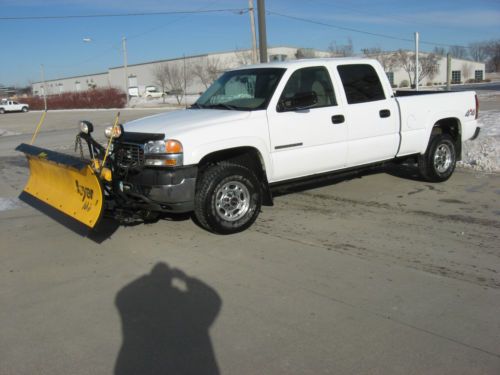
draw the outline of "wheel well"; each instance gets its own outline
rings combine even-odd
[[[445,118],[447,119],[442,119],[435,123],[431,133],[431,137],[436,134],[447,134],[453,138],[455,145],[457,160],[461,160],[462,142],[460,121],[456,118]]]
[[[263,205],[272,206],[273,204],[272,196],[268,182],[264,163],[261,155],[259,151],[252,147],[240,147],[218,151],[207,155],[202,158],[199,163],[199,173],[203,173],[207,166],[213,165],[222,161],[226,161],[245,166],[254,172],[261,184],[263,199]]]

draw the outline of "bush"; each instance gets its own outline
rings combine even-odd
[[[404,80],[402,81],[401,81],[399,86],[400,88],[409,87],[409,82],[408,80]]]
[[[469,79],[465,82],[468,83],[473,83],[478,82],[474,79]]]
[[[491,82],[491,79],[485,79],[481,82]]]
[[[100,88],[79,92],[71,92],[47,96],[47,106],[49,110],[54,109],[67,109],[108,108],[123,108],[126,103],[126,98],[125,93],[115,88]],[[44,102],[43,97],[37,96],[25,98],[22,100],[28,104],[29,104],[31,110],[44,110]]]
[[[426,86],[431,86],[434,84],[432,82],[428,82],[427,81]]]

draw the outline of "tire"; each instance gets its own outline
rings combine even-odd
[[[22,112],[26,113],[27,111],[28,113],[28,107],[22,107]]]
[[[456,163],[456,147],[453,138],[447,134],[438,134],[431,137],[428,147],[424,155],[420,155],[418,159],[418,164],[420,175],[426,180],[432,182],[442,182],[448,180],[451,176],[455,169]]]
[[[5,113],[5,109],[4,108],[0,108],[0,114],[4,114]]]
[[[253,224],[260,212],[262,197],[259,181],[253,172],[244,166],[227,162],[222,162],[208,168],[199,178],[195,200],[195,216],[201,226],[210,231],[220,234],[231,234],[243,231]]]

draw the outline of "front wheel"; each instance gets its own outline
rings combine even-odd
[[[421,176],[425,179],[432,182],[443,182],[450,178],[456,166],[456,150],[455,143],[452,137],[447,134],[439,134],[432,137],[425,154],[418,157],[418,164]]]
[[[230,234],[242,231],[251,226],[256,219],[260,211],[262,196],[259,182],[254,173],[244,166],[226,162],[222,162],[208,168],[200,177],[195,199],[195,215],[201,225],[206,229],[219,234]]]
[[[23,108],[22,106],[22,112],[26,113],[27,111],[28,113],[28,107],[24,106]]]
[[[4,108],[0,108],[0,114],[4,114],[5,113],[5,109]]]

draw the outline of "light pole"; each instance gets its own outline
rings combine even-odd
[[[43,92],[44,106],[44,110],[47,111],[47,105],[46,94],[46,90],[45,75],[44,66],[45,65],[41,64],[41,73]]]
[[[417,32],[415,32],[415,85],[416,91],[419,91],[419,33]]]
[[[129,105],[129,101],[128,82],[128,78],[127,59],[127,55],[126,38],[124,35],[122,38],[122,46],[124,58],[124,68],[125,82],[125,86],[126,100],[127,106]]]

